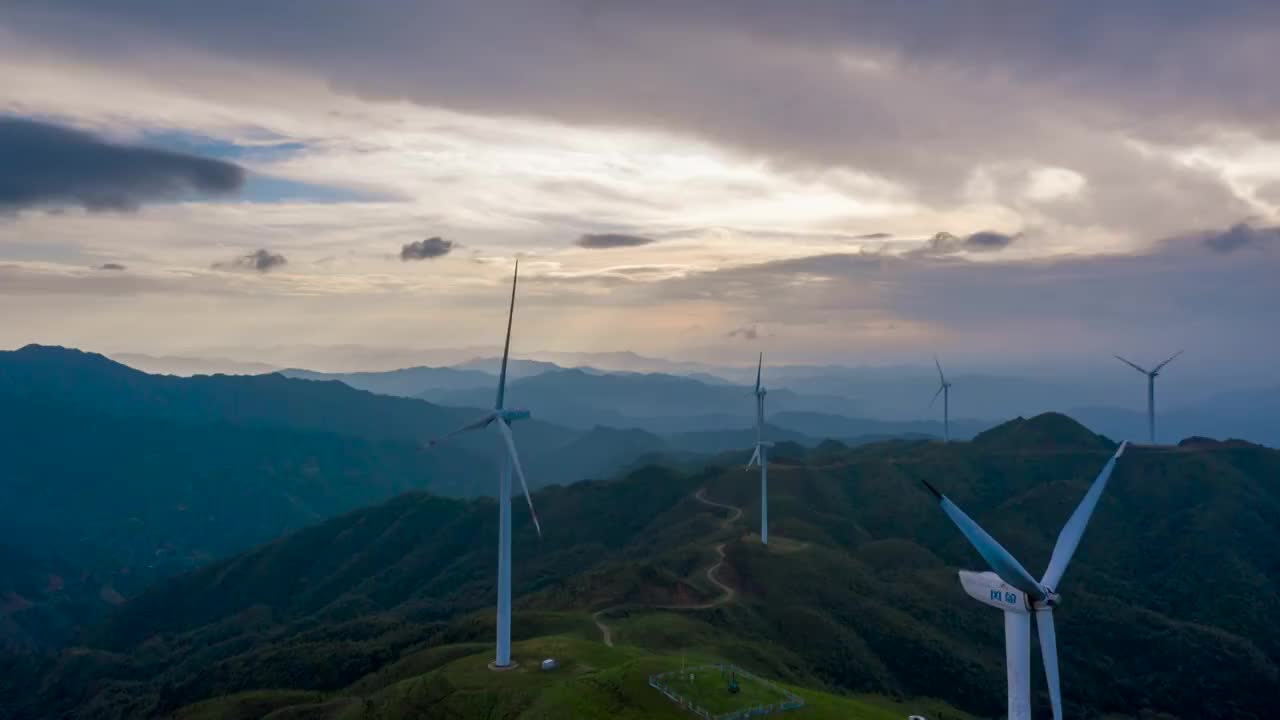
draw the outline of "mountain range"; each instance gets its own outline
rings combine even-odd
[[[758,543],[758,484],[728,455],[693,469],[642,467],[619,479],[545,488],[534,494],[546,534],[539,542],[526,512],[515,512],[516,654],[528,664],[554,649],[574,671],[558,680],[532,670],[512,676],[484,674],[483,660],[491,651],[496,509],[490,499],[462,500],[412,493],[308,527],[277,541],[154,586],[82,635],[78,647],[15,667],[13,677],[41,677],[40,690],[13,707],[36,716],[113,718],[198,713],[234,718],[233,708],[269,706],[282,717],[400,717],[568,717],[576,703],[601,703],[620,716],[644,717],[643,671],[678,666],[680,653],[733,660],[826,701],[859,692],[899,698],[942,697],[929,717],[964,717],[951,706],[991,717],[1003,709],[1003,645],[999,615],[963,594],[954,571],[982,564],[919,482],[928,478],[1035,569],[1045,566],[1057,532],[1116,444],[1059,414],[1002,424],[967,443],[897,440],[851,447],[832,442],[811,449],[785,444],[770,472],[771,545]],[[1280,452],[1249,444],[1192,440],[1176,448],[1131,448],[1118,467],[1062,588],[1064,601],[1057,614],[1066,710],[1072,717],[1269,718],[1280,677],[1280,635],[1270,619],[1280,608]],[[715,578],[736,592],[726,601],[706,577],[721,542],[725,560]],[[699,500],[698,493],[741,511],[741,517]],[[1048,714],[1042,683],[1036,683],[1036,712]],[[612,632],[608,648],[591,612]]]
[[[754,422],[754,404],[748,398],[749,388],[707,375],[694,377],[659,373],[606,372],[589,368],[567,368],[530,361],[516,361],[508,392],[511,404],[537,409],[538,416],[564,426],[586,429],[598,426],[639,429],[662,435],[750,428]],[[877,420],[859,416],[857,403],[837,395],[805,395],[782,387],[769,391],[769,421],[795,440],[814,444],[823,437],[855,438],[896,436],[905,434],[942,435],[942,422],[935,420]],[[496,361],[479,360],[460,366],[435,368],[426,366],[381,373],[321,373],[286,369],[285,375],[298,378],[338,381],[371,392],[418,398],[446,406],[481,406],[489,401],[495,381]],[[951,423],[954,437],[970,437],[993,423],[959,419]]]
[[[481,411],[364,392],[337,382],[314,382],[273,375],[180,377],[149,375],[93,354],[59,348],[33,346],[0,354],[0,541],[35,549],[37,556],[62,558],[97,572],[162,570],[168,574],[190,568],[314,522],[416,488],[446,496],[471,497],[496,493],[492,438],[473,437],[439,448],[427,448],[424,442],[476,417]],[[602,428],[573,429],[535,420],[520,423],[518,430],[530,478],[535,486],[610,476],[649,455],[666,452],[678,457],[690,451],[651,434]]]
[[[570,427],[587,428],[597,425],[642,429],[661,434],[750,427],[753,410],[746,393],[754,379],[754,368],[720,368],[695,364],[670,364],[683,372],[641,372],[599,369],[591,366],[567,368],[544,361],[517,361],[511,391],[519,403],[538,408],[539,417]],[[770,422],[781,428],[810,437],[870,438],[919,434],[942,436],[939,408],[928,403],[938,384],[933,368],[778,365],[765,367]],[[1065,375],[1061,378],[965,372],[948,377],[952,382],[952,438],[967,439],[1009,417],[1061,410],[1113,437],[1147,439],[1144,385],[1129,374],[1099,371],[1095,376]],[[1160,385],[1157,423],[1159,436],[1164,442],[1187,436],[1237,437],[1273,446],[1280,445],[1280,385],[1216,391],[1172,377]],[[418,367],[382,373],[317,373],[300,370],[283,371],[290,376],[340,381],[373,392],[420,398],[444,405],[478,406],[487,403],[493,380],[485,380],[483,373],[496,373],[497,359],[479,358],[451,367]]]

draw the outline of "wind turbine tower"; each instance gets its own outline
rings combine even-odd
[[[433,446],[455,435],[492,426],[498,428],[500,441],[497,452],[500,469],[499,478],[499,535],[496,652],[494,662],[489,666],[496,671],[514,668],[510,655],[511,601],[511,509],[512,471],[518,476],[539,538],[541,538],[541,528],[530,495],[525,475],[520,462],[510,427],[511,423],[532,416],[528,410],[505,409],[505,387],[518,275],[518,260],[513,280],[508,322],[494,410],[475,421],[432,441]]]
[[[935,364],[937,367],[940,379],[940,385],[930,404],[930,408],[935,404],[939,395],[942,395],[944,402],[944,440],[949,442],[950,438],[949,433],[949,390],[952,384],[947,381],[941,367],[937,356],[935,356]]]
[[[1116,358],[1130,366],[1147,377],[1148,385],[1148,410],[1149,440],[1151,444],[1156,444],[1154,387],[1156,378],[1162,369],[1184,351],[1180,350],[1150,370],[1141,367],[1121,356],[1115,354]]]
[[[1128,444],[1123,442],[1108,461],[1060,532],[1047,569],[1041,580],[1036,581],[1014,557],[949,499],[925,480],[925,485],[938,500],[943,510],[987,563],[993,572],[959,571],[960,582],[966,593],[978,601],[1002,610],[1004,614],[1008,692],[1007,717],[1011,720],[1031,720],[1030,667],[1030,633],[1031,615],[1035,616],[1054,720],[1062,720],[1062,711],[1056,636],[1053,613],[1060,601],[1058,587],[1116,464]]]
[[[768,545],[767,449],[773,445],[763,439],[764,421],[765,417],[764,408],[767,391],[761,384],[762,370],[762,352],[759,358],[755,388],[753,392],[756,402],[756,439],[754,452],[747,465],[748,470],[754,465],[759,465],[761,472],[761,528],[760,532],[762,544]]]

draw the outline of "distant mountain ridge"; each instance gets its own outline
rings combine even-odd
[[[94,354],[54,347],[32,346],[0,354],[0,541],[64,557],[88,569],[165,575],[189,569],[325,518],[411,490],[427,489],[444,496],[471,497],[495,494],[494,437],[481,434],[440,448],[427,448],[423,442],[473,419],[480,412],[360,391],[338,382],[291,379],[280,375],[175,377],[150,375]],[[535,419],[519,423],[516,430],[532,486],[612,476],[647,455],[689,452],[651,434],[595,428],[574,431]]]
[[[600,426],[639,429],[662,435],[705,433],[752,427],[754,406],[746,400],[746,388],[712,376],[697,377],[655,373],[605,372],[589,368],[562,368],[553,364],[517,361],[508,392],[509,403],[534,409],[538,417],[569,427],[588,429]],[[941,421],[877,421],[849,415],[858,408],[845,398],[801,395],[784,388],[770,391],[768,419],[785,437],[812,445],[825,436],[850,439],[907,435],[942,435]],[[336,380],[371,392],[419,398],[445,406],[479,406],[490,401],[494,377],[483,373],[496,370],[496,361],[486,359],[447,368],[419,367],[390,372],[332,374],[295,370],[283,371],[289,377],[322,380]],[[953,420],[953,436],[963,439],[991,425],[987,421]],[[717,444],[707,451],[720,451]],[[462,370],[464,366],[483,370]]]
[[[281,375],[292,378],[319,381],[337,381],[357,389],[380,394],[404,397],[414,397],[433,391],[487,388],[491,390],[496,384],[496,376],[483,371],[444,367],[420,366],[385,372],[324,373],[294,368],[278,371]]]

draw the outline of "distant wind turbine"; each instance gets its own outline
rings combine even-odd
[[[1148,410],[1149,440],[1151,444],[1156,444],[1154,388],[1155,378],[1159,376],[1161,370],[1173,360],[1184,352],[1180,350],[1150,370],[1143,368],[1116,353],[1115,357],[1146,376],[1148,381]]]
[[[1054,720],[1062,720],[1062,711],[1057,648],[1053,612],[1061,600],[1057,589],[1117,462],[1128,444],[1124,441],[1108,461],[1059,534],[1045,575],[1038,583],[1014,557],[949,499],[925,480],[925,485],[939,501],[943,510],[994,572],[959,571],[960,581],[965,591],[973,598],[1004,611],[1008,695],[1007,716],[1011,720],[1029,720],[1031,716],[1030,685],[1030,616],[1035,614]]]
[[[461,433],[496,426],[502,441],[498,450],[500,469],[499,498],[499,539],[496,658],[491,668],[501,670],[513,667],[510,656],[511,595],[511,476],[513,468],[519,478],[539,538],[541,538],[541,529],[530,495],[525,475],[520,462],[510,427],[511,422],[531,417],[530,411],[504,408],[505,385],[518,276],[518,264],[517,260],[513,281],[508,323],[494,410],[475,421],[432,441],[432,446]]]
[[[937,356],[935,356],[935,363],[939,373],[940,381],[940,385],[931,402],[930,407],[934,405],[939,395],[942,395],[944,400],[944,440],[949,442],[949,390],[952,384],[946,380],[941,367]]]
[[[761,386],[762,366],[762,352],[759,358],[756,382],[753,393],[756,400],[756,439],[754,452],[747,465],[748,470],[754,465],[759,465],[761,472],[761,541],[763,545],[768,545],[767,448],[772,446],[771,442],[766,442],[763,438],[764,423],[765,417],[764,411],[765,397],[768,391]]]

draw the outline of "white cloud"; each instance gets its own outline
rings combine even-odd
[[[390,2],[351,7],[328,0],[270,10],[232,2],[182,7],[144,1],[120,9],[89,2],[18,2],[0,12],[0,113],[49,117],[124,139],[143,140],[156,131],[181,131],[236,144],[299,143],[300,151],[241,161],[259,174],[371,192],[380,202],[169,204],[126,217],[68,213],[0,219],[0,262],[28,262],[20,288],[50,283],[44,299],[62,314],[18,313],[17,293],[0,299],[11,322],[0,333],[14,343],[58,327],[69,342],[100,337],[103,308],[69,311],[87,287],[128,317],[147,318],[109,337],[128,346],[181,341],[184,318],[210,318],[207,332],[233,344],[276,334],[294,341],[386,343],[423,304],[451,310],[418,323],[429,336],[485,345],[511,259],[529,258],[531,323],[548,347],[610,349],[622,320],[655,352],[715,338],[762,319],[759,277],[739,269],[807,262],[803,258],[901,255],[942,229],[962,238],[984,230],[1019,236],[1017,242],[972,264],[882,264],[845,276],[816,265],[771,281],[773,307],[790,307],[788,323],[770,322],[800,352],[835,354],[868,339],[891,350],[937,341],[937,315],[911,312],[913,301],[955,290],[953,313],[981,306],[991,326],[969,328],[989,344],[1033,331],[1030,308],[1071,323],[1051,306],[1017,301],[1018,293],[1060,298],[1084,319],[1106,309],[1076,301],[1061,270],[1070,267],[1085,286],[1140,257],[1165,257],[1155,240],[1254,218],[1263,225],[1280,213],[1280,97],[1271,91],[1277,31],[1247,7],[1221,15],[1180,6],[1112,17],[1073,3],[990,19],[977,10],[923,13],[915,6],[839,1],[719,3],[588,4],[535,0],[527,4]],[[266,277],[216,277],[209,265],[261,248],[284,254],[289,263]],[[444,273],[424,263],[400,263],[395,250],[426,232],[459,241]],[[585,234],[635,235],[659,242],[594,252],[574,245]],[[129,267],[111,286],[68,270],[106,262]],[[1176,272],[1165,280],[1206,293],[1209,311],[1227,313],[1235,306]],[[976,277],[994,286],[986,296],[967,283]]]

